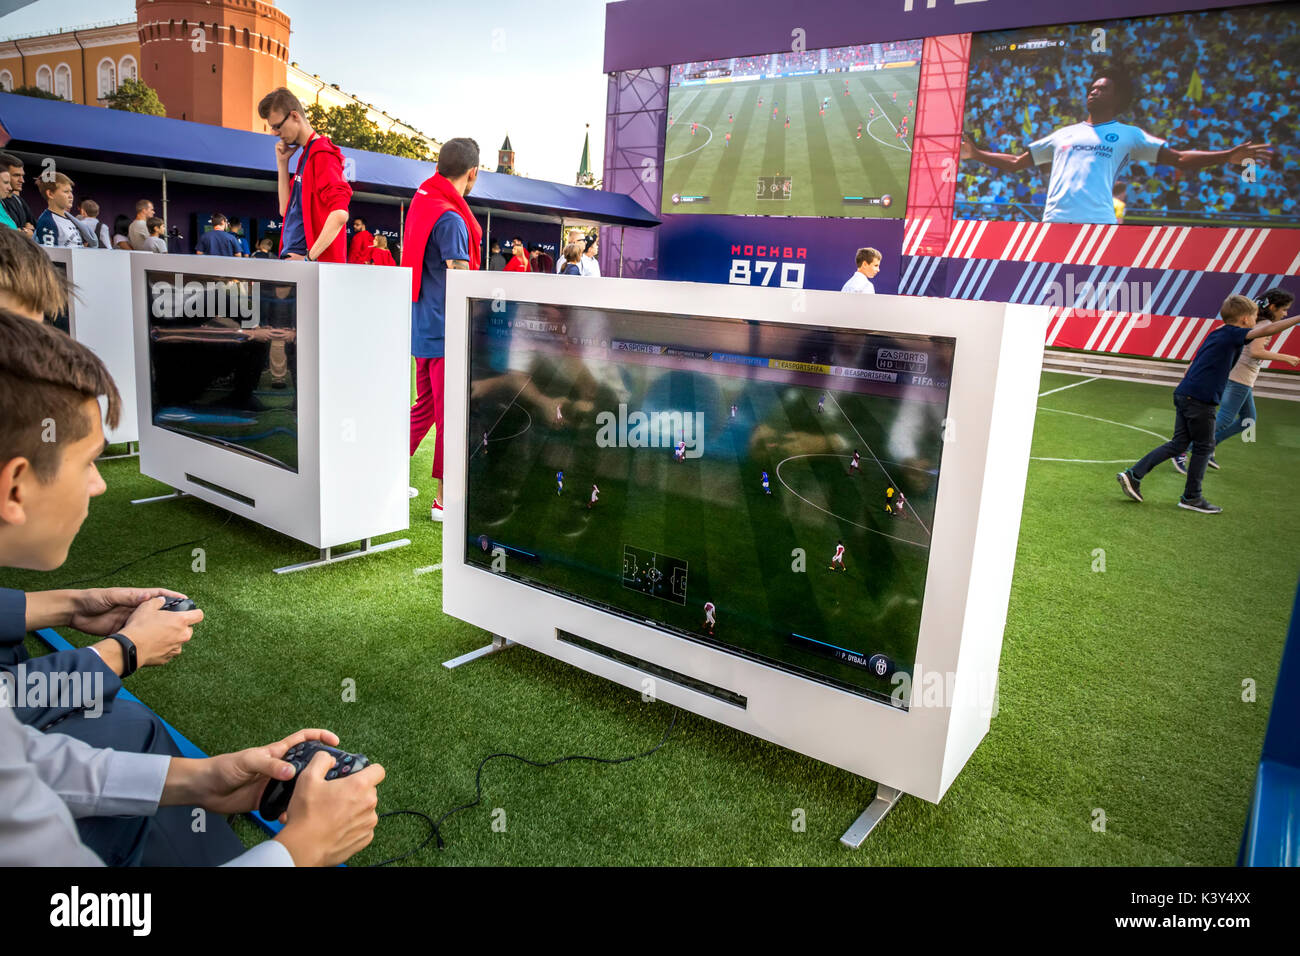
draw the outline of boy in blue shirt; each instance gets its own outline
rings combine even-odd
[[[1202,483],[1209,458],[1214,449],[1215,420],[1228,375],[1248,341],[1277,334],[1300,322],[1300,316],[1257,325],[1258,305],[1245,296],[1234,294],[1225,299],[1220,315],[1225,324],[1214,329],[1205,339],[1174,393],[1175,431],[1172,440],[1148,453],[1140,462],[1116,476],[1124,494],[1141,503],[1140,480],[1157,465],[1184,452],[1191,445],[1192,455],[1188,466],[1185,490],[1178,504],[1182,508],[1208,514],[1217,514],[1223,509],[1208,502],[1202,495]]]

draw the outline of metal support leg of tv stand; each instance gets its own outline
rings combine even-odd
[[[858,849],[876,826],[901,799],[904,792],[879,783],[875,799],[849,828],[841,838],[840,843],[852,849]]]
[[[187,496],[187,493],[179,490],[175,490],[170,493],[158,496],[132,500],[133,505],[152,503],[162,501],[167,501],[176,499]]]
[[[501,636],[493,635],[492,643],[452,659],[443,663],[444,668],[453,669],[477,659],[497,653],[515,645],[515,643]]]
[[[139,457],[139,451],[138,442],[127,442],[127,453],[110,455],[102,455],[96,460],[105,461],[116,460],[135,457]]]
[[[318,559],[273,569],[275,574],[284,574],[324,566],[367,555],[381,552],[405,546],[411,543],[409,539],[397,539],[372,546],[370,538],[366,538],[359,549],[335,555],[332,548],[320,548]]]

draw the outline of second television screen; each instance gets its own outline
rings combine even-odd
[[[915,125],[922,41],[916,40],[722,59],[673,66],[670,75],[662,212],[855,218],[902,218],[905,213]]]

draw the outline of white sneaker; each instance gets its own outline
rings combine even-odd
[[[408,488],[408,498],[412,499],[416,498],[419,494],[418,488],[412,486]]]
[[[436,500],[431,509],[431,520],[438,522],[442,522],[443,520],[444,509]]]

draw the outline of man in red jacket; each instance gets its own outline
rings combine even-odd
[[[368,230],[365,220],[361,217],[354,217],[352,224],[353,232],[348,255],[348,262],[355,264],[368,264],[372,262],[371,251],[375,243],[374,238]]]
[[[478,144],[471,138],[454,138],[442,144],[436,172],[417,189],[406,216],[401,253],[403,265],[412,268],[412,354],[415,359],[417,400],[411,411],[410,452],[412,457],[432,426],[436,431],[432,477],[438,480],[439,487],[431,508],[431,519],[443,521],[442,489],[445,405],[444,399],[445,367],[446,278],[448,269],[479,270],[482,231],[465,200],[476,182],[480,156]]]
[[[307,120],[297,96],[282,86],[266,95],[259,103],[258,112],[279,139],[276,145],[278,177],[279,210],[284,222],[281,232],[280,258],[343,263],[346,259],[346,227],[352,190],[344,178],[341,152],[328,138],[318,134]],[[298,156],[293,173],[289,173],[289,161],[296,151]]]

